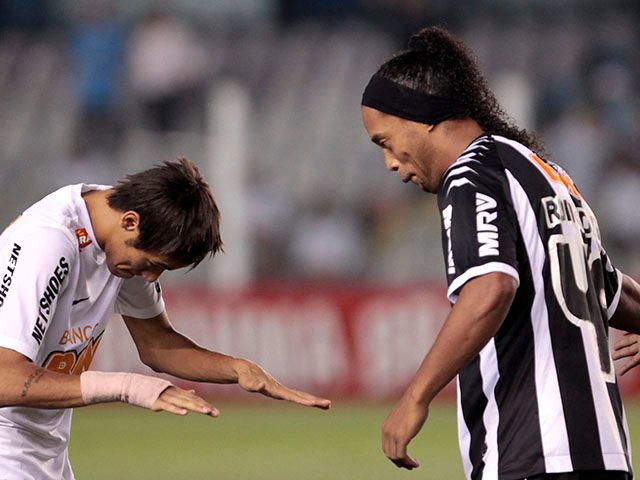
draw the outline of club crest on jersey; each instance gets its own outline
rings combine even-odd
[[[92,241],[88,234],[87,230],[84,228],[77,228],[75,231],[76,236],[78,240],[79,245],[79,249],[81,250],[86,247],[92,243]]]
[[[491,197],[482,193],[476,192],[476,216],[477,238],[479,245],[478,257],[495,256],[499,255],[498,228],[493,223],[497,218],[497,214],[496,210],[497,204],[495,200]]]

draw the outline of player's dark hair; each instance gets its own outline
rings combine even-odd
[[[540,152],[542,148],[535,136],[517,127],[500,106],[479,69],[474,55],[461,41],[443,27],[428,27],[413,35],[409,42],[408,49],[397,54],[379,68],[377,75],[421,93],[451,98],[460,103],[466,111],[462,116],[467,116],[476,121],[485,132],[500,135],[519,142],[532,149]]]
[[[175,161],[167,161],[150,169],[130,175],[119,181],[107,198],[109,207],[122,212],[133,210],[140,215],[139,235],[132,246],[149,253],[165,256],[174,261],[187,265],[197,266],[208,254],[212,256],[223,248],[219,228],[220,214],[212,195],[209,185],[205,182],[196,165],[186,158],[179,158]]]

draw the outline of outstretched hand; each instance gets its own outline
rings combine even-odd
[[[428,415],[428,408],[411,400],[410,398],[405,396],[400,400],[389,414],[383,423],[382,428],[382,447],[385,454],[397,467],[410,470],[419,467],[419,462],[415,459],[409,456],[407,452],[407,447],[411,440],[415,437],[422,427]]]
[[[329,409],[331,405],[331,400],[320,398],[308,393],[288,388],[280,383],[260,366],[250,361],[245,360],[236,368],[238,376],[238,383],[245,391],[260,393],[271,398],[285,400],[306,406],[324,409]]]
[[[626,332],[614,345],[614,350],[612,356],[613,360],[616,360],[624,358],[630,358],[627,362],[623,364],[618,373],[623,375],[636,366],[640,364],[640,335]]]
[[[204,399],[195,394],[195,390],[184,390],[175,386],[171,386],[162,392],[156,401],[152,405],[151,410],[156,411],[165,411],[177,415],[185,415],[190,412],[199,413],[213,417],[219,416],[219,410],[214,407]]]

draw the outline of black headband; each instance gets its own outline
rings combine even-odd
[[[362,105],[405,119],[430,125],[434,125],[454,116],[465,113],[465,108],[458,102],[451,98],[421,93],[413,89],[398,84],[376,74],[372,76],[362,96]]]

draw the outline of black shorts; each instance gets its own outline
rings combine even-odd
[[[626,472],[616,471],[600,471],[591,470],[586,471],[563,473],[557,473],[541,474],[528,477],[523,480],[632,480],[632,475]]]

